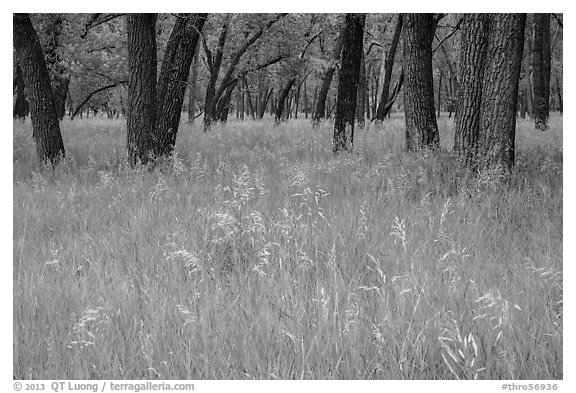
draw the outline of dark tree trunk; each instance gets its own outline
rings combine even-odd
[[[556,87],[557,96],[558,100],[558,109],[561,114],[563,114],[563,104],[562,91],[562,87],[559,80],[558,73],[555,73]]]
[[[254,121],[256,117],[254,107],[252,103],[252,100],[249,87],[246,78],[242,78],[246,92],[246,98],[248,105],[249,113]]]
[[[441,69],[439,73],[439,78],[437,94],[437,117],[439,118],[441,114],[441,98],[443,73]]]
[[[231,23],[232,14],[227,14],[223,27],[218,40],[218,45],[216,49],[216,54],[213,56],[207,45],[203,45],[208,59],[208,63],[210,72],[210,77],[206,89],[204,115],[204,132],[210,129],[212,125],[217,103],[216,100],[216,86],[222,62],[224,46],[226,41],[230,23]]]
[[[521,88],[525,96],[526,102],[527,113],[530,118],[533,118],[534,114],[534,105],[533,86],[532,81],[533,77],[532,72],[532,60],[531,58],[533,50],[533,44],[532,35],[533,27],[531,23],[527,23],[526,28],[525,43],[524,50],[523,63],[524,75]]]
[[[311,115],[313,119],[314,119],[316,115],[315,113],[316,107],[318,105],[316,105],[318,94],[318,88],[317,85],[314,91],[312,106],[312,111]]]
[[[188,78],[199,36],[208,14],[182,14],[176,20],[167,44],[157,85],[157,110],[156,127],[153,144],[156,156],[170,155],[175,146]]]
[[[199,54],[200,44],[201,43],[197,42],[194,54],[194,56],[191,68],[190,77],[188,109],[188,122],[193,124],[195,120],[195,114],[197,95],[197,82],[198,76]]]
[[[65,107],[70,78],[66,73],[66,68],[62,62],[59,55],[60,38],[65,21],[65,19],[57,13],[53,20],[47,25],[46,32],[49,38],[45,53],[45,57],[51,80],[56,113],[58,118],[62,120],[65,114]]]
[[[306,120],[308,118],[309,112],[309,106],[307,90],[307,84],[305,80],[304,82],[304,84],[303,89],[304,87],[303,96],[303,106]]]
[[[479,141],[479,154],[482,167],[512,167],[515,159],[515,133],[519,75],[521,66],[526,18],[526,14],[491,14],[490,20],[491,24],[486,63],[486,69],[483,80],[482,105],[482,116]]]
[[[313,117],[313,126],[318,126],[320,122],[324,117],[326,111],[325,106],[331,82],[335,71],[336,65],[340,57],[346,33],[346,23],[341,28],[332,56],[332,62],[328,68],[322,80],[317,99],[315,96],[315,101]]]
[[[459,78],[456,65],[451,58],[445,48],[444,43],[439,46],[443,53],[446,63],[445,63],[448,69],[448,91],[446,97],[446,103],[449,114],[447,118],[451,118],[452,113],[456,110],[458,102],[458,98],[460,93],[460,85]]]
[[[478,152],[478,141],[481,123],[482,87],[488,42],[489,15],[480,14],[466,14],[461,25],[462,33],[461,39],[460,68],[460,100],[455,118],[456,127],[453,150],[460,156],[466,166],[474,167]]]
[[[533,22],[534,38],[533,47],[531,55],[533,76],[534,106],[534,112],[535,128],[543,131],[548,128],[549,111],[550,91],[551,58],[550,41],[550,14],[533,14]]]
[[[18,63],[16,63],[16,76],[15,80],[16,88],[16,96],[14,108],[13,113],[13,117],[23,119],[28,115],[29,111],[29,107],[27,99],[26,100],[24,78],[20,67]]]
[[[526,117],[527,109],[526,94],[525,90],[522,90],[519,94],[519,104],[518,102],[519,108],[519,115],[521,119],[525,119]]]
[[[385,73],[382,90],[380,101],[375,117],[376,120],[383,121],[386,115],[384,113],[384,108],[387,104],[389,100],[389,92],[392,74],[395,55],[401,34],[402,28],[402,15],[399,14],[391,44],[386,56],[385,63]]]
[[[279,97],[278,103],[276,108],[275,119],[275,123],[278,124],[287,117],[287,115],[283,117],[283,113],[286,99],[296,80],[295,78],[290,79],[282,90]]]
[[[245,104],[244,92],[242,91],[238,93],[238,100],[237,104],[241,120],[244,121],[245,117],[245,107],[244,102]]]
[[[438,148],[440,140],[435,113],[433,76],[432,67],[432,42],[438,21],[434,14],[403,14],[404,32],[403,36],[404,52],[404,64],[405,78],[404,101],[406,124],[406,149],[410,151],[419,150],[425,148]]]
[[[364,27],[366,14],[346,14],[345,21],[345,36],[342,51],[342,63],[339,77],[338,92],[336,104],[336,112],[334,128],[333,147],[334,152],[345,150],[351,151],[353,146],[354,136],[354,128],[358,83],[360,76],[361,59],[363,50],[363,43]]]
[[[156,128],[156,72],[157,68],[156,57],[156,14],[128,14],[126,18],[127,24],[128,65],[130,74],[128,92],[127,140],[128,156],[131,166],[140,163],[146,164],[155,150],[152,141]]]
[[[65,152],[55,108],[50,80],[39,40],[28,14],[13,14],[13,44],[17,61],[21,66],[24,82],[27,91],[30,108],[30,112],[33,130],[33,136],[36,143],[38,156],[41,163],[54,165],[65,156]]]
[[[300,99],[301,83],[296,90],[295,99],[295,105],[294,118],[297,119],[298,117],[299,103]]]
[[[458,153],[467,167],[484,169],[489,168],[510,169],[514,162],[515,129],[519,79],[524,39],[525,14],[467,14],[463,22],[461,61],[461,101],[458,107],[456,119],[456,130],[454,150]]]
[[[362,51],[361,57],[360,72],[358,83],[357,99],[356,112],[356,118],[359,128],[363,130],[365,123],[365,113],[366,109],[365,104],[365,99],[367,87],[365,58],[365,55]]]
[[[216,115],[219,121],[226,123],[228,117],[230,106],[231,97],[234,90],[239,80],[237,79],[229,85],[224,93],[221,97],[217,105]]]

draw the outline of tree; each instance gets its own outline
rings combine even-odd
[[[57,164],[59,160],[65,156],[65,150],[59,126],[59,122],[56,114],[52,90],[48,73],[39,39],[28,14],[13,14],[13,42],[16,58],[21,67],[25,86],[27,90],[33,130],[33,136],[36,143],[38,156],[41,163],[49,163],[53,166]]]
[[[549,111],[550,91],[551,60],[550,39],[550,14],[533,14],[533,24],[534,40],[531,53],[533,80],[534,106],[534,112],[535,128],[539,130],[546,130],[548,127]]]
[[[526,14],[468,14],[464,16],[461,49],[461,82],[460,103],[457,110],[454,150],[460,157],[465,166],[472,169],[482,169],[493,168],[510,169],[514,162],[515,127],[518,92],[518,86],[524,41]]]
[[[346,14],[345,21],[345,33],[343,42],[341,68],[339,78],[333,141],[333,151],[336,152],[343,150],[351,151],[353,146],[355,115],[357,100],[357,91],[360,74],[361,60],[363,48],[364,29],[366,14]]]
[[[419,150],[423,148],[438,148],[440,142],[435,113],[432,59],[432,43],[438,20],[437,16],[433,14],[406,14],[402,16],[404,25],[403,48],[405,80],[404,100],[406,128],[406,147],[407,151]]]
[[[376,112],[375,119],[379,121],[383,121],[387,113],[386,113],[385,109],[389,101],[389,92],[394,62],[394,59],[401,34],[402,28],[402,15],[399,13],[397,20],[392,41],[388,51],[387,51],[384,65],[385,69],[385,75],[379,104]]]
[[[342,26],[332,54],[332,60],[325,73],[318,93],[313,118],[313,126],[318,126],[320,122],[325,116],[325,108],[326,100],[330,86],[336,67],[338,60],[339,62],[346,33],[346,22]]]
[[[152,138],[155,132],[156,122],[156,33],[155,29],[157,14],[127,14],[126,21],[129,70],[130,74],[128,92],[127,144],[129,161],[133,165],[139,163],[147,163],[153,153]]]
[[[14,82],[14,87],[16,91],[16,97],[13,112],[13,117],[17,118],[24,119],[29,112],[29,108],[25,93],[25,86],[22,70],[17,62],[15,65],[15,72],[16,74]]]
[[[45,52],[45,57],[51,78],[56,114],[61,121],[65,113],[65,105],[69,87],[70,77],[67,73],[59,52],[60,51],[62,31],[66,22],[65,18],[61,14],[57,14],[48,21],[46,28],[46,33],[49,38]]]
[[[177,18],[169,38],[165,52],[160,73],[157,84],[157,108],[156,129],[154,135],[155,156],[168,155],[174,150],[188,78],[200,33],[207,18],[208,14],[180,14]]]

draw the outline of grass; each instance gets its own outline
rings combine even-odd
[[[503,185],[493,172],[471,178],[457,168],[448,150],[452,140],[453,120],[439,119],[443,151],[436,154],[408,154],[403,151],[403,119],[393,118],[382,127],[357,132],[355,153],[332,156],[330,123],[314,131],[306,120],[296,120],[274,128],[271,122],[232,122],[205,135],[197,126],[182,125],[176,155],[153,170],[129,168],[125,160],[125,123],[120,120],[92,119],[61,123],[68,159],[54,171],[39,172],[29,123],[14,123],[14,240],[14,340],[13,377],[20,379],[563,379],[562,226],[562,117],[552,117],[550,131],[536,132],[529,121],[519,121],[517,136],[517,163],[511,180]]]

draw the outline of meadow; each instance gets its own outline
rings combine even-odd
[[[536,132],[529,120],[518,121],[516,166],[510,179],[503,181],[495,171],[472,176],[459,169],[449,151],[453,138],[453,122],[443,114],[439,121],[443,150],[436,153],[404,153],[404,118],[395,117],[378,126],[356,132],[354,153],[333,155],[331,148],[332,123],[314,129],[302,118],[275,127],[271,121],[232,121],[205,134],[200,123],[180,127],[177,154],[152,168],[130,168],[125,159],[125,121],[95,118],[61,122],[67,158],[55,171],[38,169],[30,122],[14,122],[13,143],[13,376],[18,379],[557,379],[563,379],[563,309],[562,272],[563,176],[562,117],[553,114],[550,131]]]

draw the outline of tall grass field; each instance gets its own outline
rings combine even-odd
[[[298,119],[276,126],[270,121],[231,121],[204,134],[200,125],[181,124],[176,154],[151,168],[132,168],[126,163],[126,121],[94,118],[61,122],[68,158],[54,170],[39,170],[30,122],[13,122],[13,376],[18,379],[563,379],[563,182],[562,117],[553,115],[548,132],[535,131],[531,121],[519,119],[516,137],[516,165],[510,179],[503,181],[495,171],[472,176],[458,168],[450,152],[454,123],[443,114],[439,119],[443,150],[435,153],[405,153],[403,117],[395,117],[380,125],[356,131],[354,152],[336,155],[332,154],[332,122],[313,130],[308,120]]]

